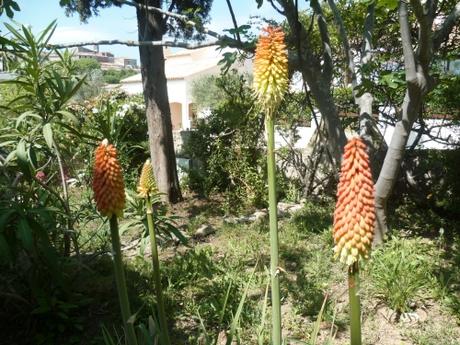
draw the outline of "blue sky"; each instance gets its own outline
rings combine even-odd
[[[137,39],[137,22],[134,8],[127,6],[121,8],[115,7],[101,10],[99,16],[90,18],[87,23],[81,23],[77,14],[66,18],[64,9],[59,6],[59,0],[17,0],[22,10],[15,14],[14,20],[22,24],[31,25],[36,33],[46,27],[52,20],[57,19],[58,27],[53,37],[52,43],[63,43],[87,41],[106,39]],[[279,14],[268,4],[264,4],[261,9],[257,9],[256,0],[231,0],[239,25],[246,23],[252,15],[258,15],[268,18],[280,19]],[[208,27],[221,33],[224,29],[233,27],[225,0],[214,0],[211,12],[211,21]],[[117,56],[124,56],[138,59],[138,47],[114,46],[101,46],[100,50],[112,52]],[[4,32],[3,22],[9,19],[3,15],[0,21],[0,30]]]

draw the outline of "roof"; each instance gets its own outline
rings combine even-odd
[[[165,69],[166,78],[169,80],[182,79],[207,71],[218,66],[218,62],[222,59],[222,54],[220,51],[216,51],[216,47],[208,47],[192,50],[184,50],[166,54]],[[135,83],[143,81],[140,73],[121,80],[121,83]]]

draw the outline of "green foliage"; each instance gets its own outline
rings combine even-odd
[[[434,248],[420,239],[408,239],[393,237],[381,247],[376,249],[372,254],[372,260],[369,268],[369,273],[372,284],[372,290],[376,295],[387,303],[389,307],[399,315],[404,312],[411,310],[412,306],[422,298],[422,293],[426,290],[429,283],[435,262],[430,256],[432,256]]]
[[[210,9],[212,4],[212,0],[181,0],[179,1],[174,1],[169,4],[168,10],[185,15],[188,19],[197,23],[199,28],[207,22]],[[85,22],[92,16],[97,16],[100,10],[106,8],[113,6],[122,6],[123,4],[115,0],[96,0],[92,1],[80,0],[60,0],[59,2],[60,6],[64,8],[67,14],[78,13],[80,16],[81,21]],[[171,36],[190,38],[203,38],[203,35],[197,34],[193,27],[181,21],[175,21],[165,20],[164,27],[164,34],[168,32]]]
[[[62,167],[62,153],[66,151],[62,141],[69,139],[67,129],[76,125],[77,119],[67,108],[69,102],[81,86],[84,80],[73,75],[65,55],[55,62],[48,61],[49,52],[45,48],[56,26],[53,21],[40,35],[34,35],[30,29],[24,26],[17,27],[7,24],[11,39],[0,37],[1,43],[8,47],[12,70],[18,77],[3,83],[2,87],[10,90],[11,96],[7,103],[0,104],[7,115],[0,133],[1,178],[0,183],[4,188],[0,198],[0,235],[2,276],[0,280],[1,291],[14,291],[8,298],[6,312],[16,317],[21,316],[35,324],[37,328],[25,330],[23,336],[27,338],[32,337],[35,344],[55,343],[64,331],[81,327],[79,321],[70,317],[84,302],[84,298],[79,302],[69,286],[70,280],[63,272],[69,264],[62,256],[68,234],[74,233],[72,226],[76,219],[70,208],[65,195],[61,194],[60,179],[55,175]],[[16,306],[10,302],[18,298],[23,301],[24,305]]]
[[[250,90],[246,77],[233,72],[219,77],[210,77],[203,81],[198,82],[193,92],[197,104],[203,107],[208,104],[211,114],[205,119],[198,121],[196,130],[192,131],[190,138],[184,145],[183,153],[190,158],[201,165],[189,171],[189,187],[193,190],[206,195],[213,192],[224,192],[230,208],[236,210],[247,205],[263,205],[266,194],[264,147],[262,143],[263,129],[263,118],[254,109]],[[208,97],[205,88],[217,88],[216,97]],[[207,97],[200,98],[203,94]]]
[[[99,62],[94,58],[79,58],[81,59],[77,59],[74,61],[75,69],[76,71],[81,74],[85,74],[89,73],[94,70],[100,70],[101,66]]]
[[[76,153],[77,164],[75,166],[77,173],[81,175],[85,181],[89,181],[91,173],[88,157],[91,157],[94,146],[106,138],[117,147],[118,158],[124,168],[124,177],[128,187],[134,190],[138,179],[139,169],[148,157],[147,128],[145,113],[145,106],[142,98],[138,96],[129,96],[119,91],[108,92],[79,104],[73,104],[72,109],[79,120],[80,126],[74,130],[75,134],[90,145],[83,146]]]
[[[458,96],[460,93],[460,76],[455,75],[444,74],[440,76],[440,80],[437,88],[436,88],[427,96],[426,107],[428,108],[428,112],[432,114],[436,114],[449,115],[453,117],[453,120],[460,120],[460,101]]]
[[[137,235],[141,234],[141,253],[143,253],[149,239],[149,234],[147,226],[147,221],[145,213],[145,205],[143,199],[139,198],[135,192],[129,190],[126,192],[127,200],[127,206],[124,215],[126,219],[120,225],[120,231],[122,234],[126,232]],[[155,229],[158,239],[162,242],[175,238],[176,238],[183,244],[187,243],[186,239],[177,227],[177,222],[178,218],[173,215],[169,215],[167,207],[161,202],[161,194],[151,196],[152,203],[154,204],[155,210],[153,218]]]
[[[103,70],[103,78],[105,83],[110,84],[119,84],[121,80],[137,73],[137,72],[131,69],[123,69],[119,70],[113,69]]]
[[[390,220],[396,227],[405,229],[412,233],[438,235],[441,228],[449,236],[458,233],[460,226],[459,218],[460,200],[460,182],[458,178],[460,155],[460,150],[415,150],[407,155],[404,168],[411,172],[411,179],[410,183],[403,181],[397,186],[398,196],[391,204],[395,209],[394,215],[390,210]]]
[[[14,11],[20,11],[20,8],[17,2],[13,0],[4,0],[0,1],[0,16],[5,12],[8,17],[12,19],[14,16]]]

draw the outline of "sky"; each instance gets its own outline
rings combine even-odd
[[[63,8],[59,7],[59,0],[16,0],[22,10],[15,13],[14,20],[21,24],[30,25],[34,32],[39,32],[47,26],[52,20],[56,19],[58,25],[52,39],[51,43],[66,43],[110,39],[137,40],[137,25],[135,8],[128,6],[107,8],[100,11],[99,16],[90,18],[87,23],[81,23],[78,14],[67,17]],[[280,15],[265,1],[263,6],[258,10],[256,0],[232,0],[233,7],[239,26],[247,23],[251,16],[255,15],[280,20]],[[228,29],[234,27],[227,7],[226,0],[214,0],[210,15],[211,21],[207,27],[222,34],[224,29]],[[119,45],[100,46],[100,51],[109,51],[119,56],[139,59],[138,48]],[[11,21],[3,14],[0,20],[0,29],[3,35],[5,31],[3,23]]]

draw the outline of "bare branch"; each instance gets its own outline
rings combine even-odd
[[[162,46],[182,48],[191,49],[195,49],[217,45],[218,45],[218,41],[209,42],[195,43],[191,43],[180,41],[169,41],[165,40],[157,41],[146,41],[124,40],[100,40],[98,41],[93,41],[79,42],[59,44],[48,44],[46,48],[53,49],[58,49],[75,47],[79,47],[91,45],[115,45],[138,46]]]
[[[362,53],[361,60],[363,64],[369,63],[372,57],[373,45],[372,41],[374,25],[375,21],[375,9],[376,3],[372,2],[368,7],[364,27],[364,35],[363,33],[364,40],[363,49]]]
[[[276,6],[274,2],[272,1],[274,0],[268,0],[272,7],[276,11],[280,14],[283,15],[285,15],[285,12]]]
[[[317,21],[318,25],[323,46],[323,56],[324,60],[323,73],[326,80],[332,80],[333,66],[332,53],[330,41],[329,34],[326,21],[323,14],[321,7],[317,0],[311,0],[310,4],[312,8],[318,17]]]
[[[241,45],[241,39],[240,34],[238,29],[238,25],[236,19],[230,0],[226,0],[227,4],[232,20],[235,30],[235,34],[236,38]]]
[[[200,26],[195,22],[191,20],[185,15],[180,14],[169,11],[166,11],[162,9],[157,7],[140,4],[130,0],[116,0],[116,2],[130,6],[135,7],[138,9],[144,9],[161,14],[165,16],[170,17],[196,29],[199,32],[215,38],[219,41],[214,44],[217,44],[225,42],[227,46],[246,50],[252,52],[255,48],[243,45],[243,43],[230,37],[226,35],[222,35],[216,32],[205,27]],[[183,47],[182,45],[177,47]]]
[[[350,46],[348,38],[348,34],[346,30],[345,26],[339,11],[334,1],[335,0],[328,0],[329,7],[330,7],[333,13],[336,24],[338,28],[339,34],[341,39],[346,60],[348,73],[351,77],[352,81],[352,89],[355,97],[355,88],[357,83],[354,62],[354,58]]]
[[[418,47],[417,52],[420,62],[424,69],[424,70],[428,70],[428,66],[431,60],[432,51],[431,29],[434,18],[430,17],[431,10],[423,6],[419,0],[410,0],[411,4],[414,9],[415,15],[419,24],[418,36],[419,43]]]
[[[454,8],[444,21],[440,28],[434,32],[433,46],[433,50],[436,51],[440,48],[441,44],[446,40],[447,40],[450,34],[460,18],[460,2],[457,3]]]
[[[400,31],[403,49],[404,61],[405,68],[406,74],[406,81],[410,83],[416,82],[417,78],[416,67],[413,49],[411,43],[411,36],[409,23],[408,18],[408,11],[406,2],[404,0],[400,0],[399,13]]]

